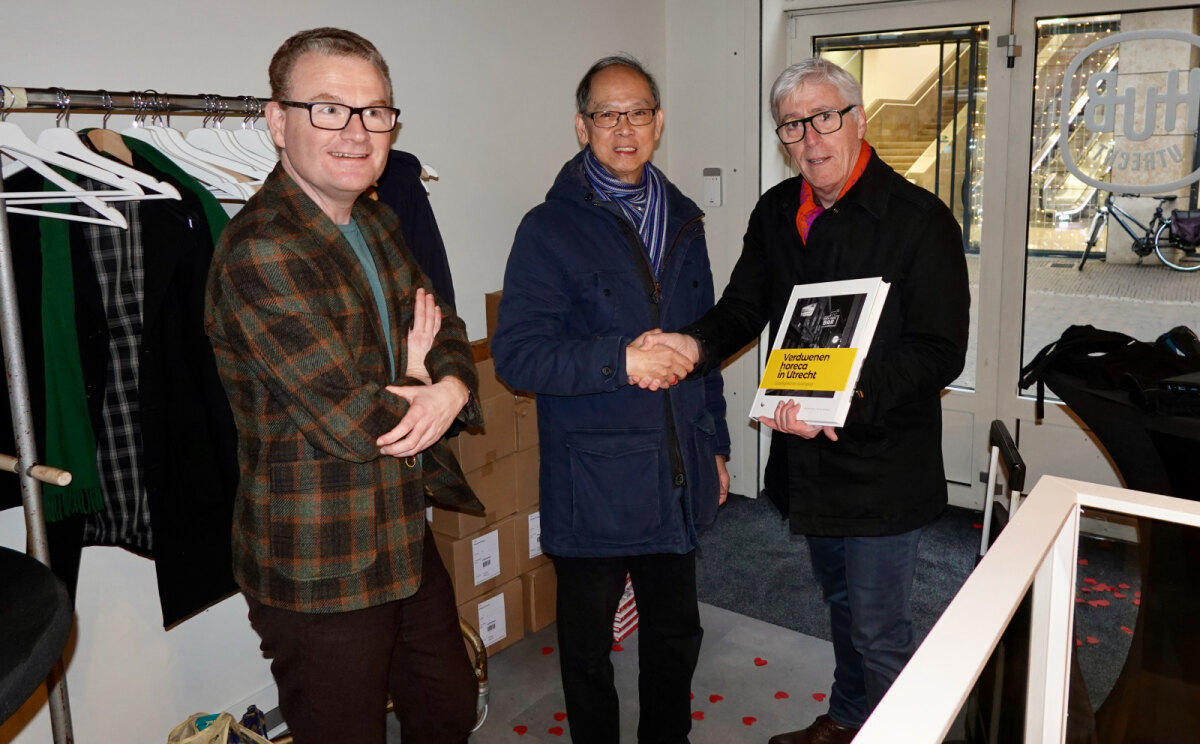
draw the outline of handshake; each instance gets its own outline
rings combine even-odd
[[[626,373],[630,384],[653,391],[668,388],[686,377],[699,361],[701,350],[697,339],[689,335],[677,333],[665,333],[658,329],[652,329],[643,333],[626,347]]]

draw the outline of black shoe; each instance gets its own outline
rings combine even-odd
[[[848,744],[853,740],[859,729],[846,727],[835,722],[827,715],[820,715],[807,729],[780,734],[772,737],[767,744]]]

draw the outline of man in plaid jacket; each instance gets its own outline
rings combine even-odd
[[[476,683],[460,634],[450,581],[424,524],[426,499],[480,514],[482,509],[441,437],[456,418],[468,425],[482,422],[473,394],[478,383],[464,325],[447,304],[437,302],[401,238],[394,212],[364,196],[385,165],[397,117],[386,64],[372,43],[351,32],[325,28],[298,33],[283,44],[270,63],[272,99],[265,112],[281,163],[222,234],[207,287],[206,326],[238,427],[240,475],[233,530],[234,570],[278,686],[281,711],[297,742],[385,742],[385,697],[392,695],[405,742],[465,742],[475,719]]]

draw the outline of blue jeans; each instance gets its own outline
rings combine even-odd
[[[829,603],[836,666],[828,714],[836,723],[853,728],[860,727],[886,692],[915,650],[910,598],[921,528],[901,535],[878,537],[807,537],[815,575],[822,585],[825,600]]]

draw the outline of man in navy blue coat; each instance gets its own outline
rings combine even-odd
[[[720,372],[687,378],[692,363],[666,346],[643,347],[642,336],[653,329],[677,330],[702,315],[713,303],[713,284],[700,210],[649,163],[665,120],[655,80],[631,57],[609,57],[596,62],[577,88],[576,132],[584,149],[564,166],[544,202],[529,212],[518,229],[508,263],[492,350],[498,374],[513,388],[536,393],[540,439],[541,541],[558,572],[557,621],[564,692],[574,742],[618,742],[618,704],[610,658],[613,617],[629,573],[639,612],[641,742],[686,742],[690,726],[690,684],[702,638],[696,594],[695,563],[698,530],[712,521],[729,488],[725,460],[730,448]],[[638,380],[663,381],[639,388]]]

